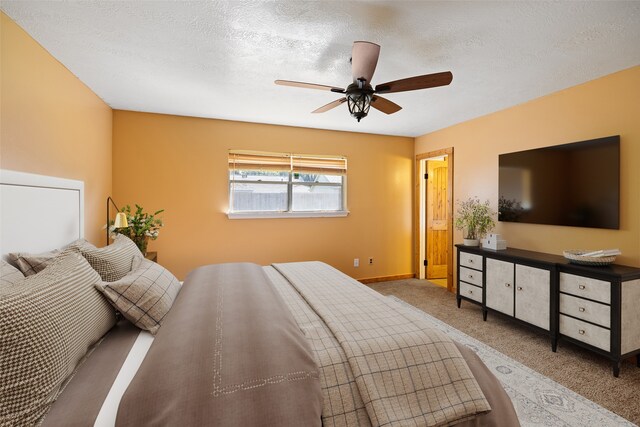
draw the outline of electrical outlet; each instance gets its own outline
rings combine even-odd
[[[373,263],[373,257],[369,257],[368,260],[370,265],[374,264]]]
[[[359,267],[359,258],[355,258],[354,261],[354,267]]]

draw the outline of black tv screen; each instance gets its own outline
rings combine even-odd
[[[613,136],[603,138],[499,155],[499,221],[612,229],[619,229],[620,148],[620,136]]]

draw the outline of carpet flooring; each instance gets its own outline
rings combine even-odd
[[[583,396],[636,424],[640,424],[640,370],[634,363],[624,362],[621,369],[619,378],[613,377],[609,361],[604,358],[565,341],[559,341],[557,353],[552,353],[549,337],[538,331],[515,323],[505,316],[489,313],[487,321],[483,322],[480,306],[463,301],[460,310],[456,306],[455,295],[443,288],[423,280],[409,279],[396,281],[373,283],[368,285],[373,289],[385,295],[393,295],[458,329]]]

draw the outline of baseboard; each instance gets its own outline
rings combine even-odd
[[[403,274],[401,275],[396,275],[376,277],[357,279],[360,282],[364,284],[374,283],[388,281],[407,279],[414,278],[416,274]]]

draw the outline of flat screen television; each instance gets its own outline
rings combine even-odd
[[[619,229],[620,167],[620,135],[499,155],[499,221],[611,229]]]

